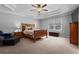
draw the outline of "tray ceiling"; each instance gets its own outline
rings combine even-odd
[[[35,8],[30,5],[32,4],[0,4],[0,12],[10,13],[11,14],[18,15],[26,17],[29,17],[37,19],[45,18],[55,16],[62,14],[65,14],[70,12],[70,13],[79,6],[79,5],[75,4],[46,4],[48,5],[44,8],[48,10],[49,11],[42,11],[39,15],[38,12],[36,10],[32,11],[30,10],[35,9]]]

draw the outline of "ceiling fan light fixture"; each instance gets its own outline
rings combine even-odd
[[[49,10],[43,8],[47,6],[47,4],[37,4],[35,5],[31,5],[36,8],[34,9],[39,13],[43,11],[47,11]]]
[[[43,9],[41,8],[36,8],[36,10],[41,12]]]

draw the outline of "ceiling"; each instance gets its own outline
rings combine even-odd
[[[30,11],[35,8],[31,6],[33,5],[29,4],[0,4],[0,12],[10,13],[11,14],[18,15],[26,17],[30,17],[36,19],[40,19],[49,17],[56,16],[62,14],[69,14],[70,13],[79,6],[78,4],[46,4],[48,5],[44,8],[48,10],[49,11],[42,11],[39,15],[36,10],[34,11]]]

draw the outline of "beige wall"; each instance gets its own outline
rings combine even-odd
[[[18,26],[22,23],[30,23],[35,24],[35,25],[38,29],[39,25],[39,21],[37,20],[26,17],[21,16],[17,15],[14,15],[6,13],[0,12],[0,30],[3,30],[5,32],[12,32],[16,30],[17,26]]]

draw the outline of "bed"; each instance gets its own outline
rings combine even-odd
[[[26,24],[22,23],[21,25],[22,27],[22,31],[24,34],[24,36],[31,38],[35,41],[39,38],[44,37],[42,36],[46,36],[47,39],[47,30],[43,29],[35,29],[35,24]]]

